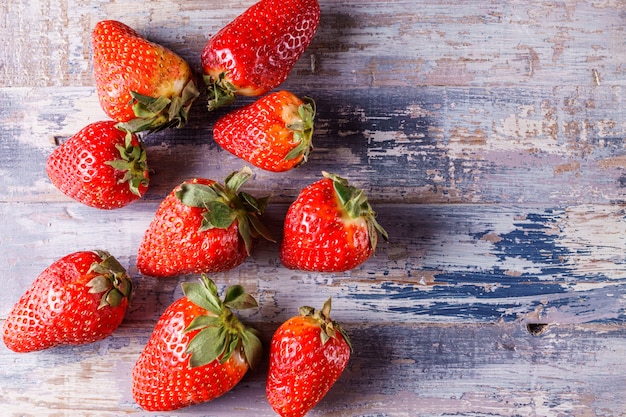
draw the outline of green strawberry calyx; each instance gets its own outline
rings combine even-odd
[[[120,145],[115,145],[120,154],[120,159],[104,162],[108,165],[117,170],[124,172],[124,177],[119,180],[119,184],[127,182],[130,190],[134,194],[141,197],[141,192],[140,187],[147,187],[149,183],[147,159],[147,154],[143,142],[138,137],[137,144],[133,144],[133,138],[137,137],[133,133],[127,131],[126,133],[124,146]]]
[[[374,251],[378,241],[378,232],[382,235],[385,241],[388,241],[388,234],[384,228],[377,222],[375,212],[372,208],[363,190],[350,185],[346,179],[342,178],[335,174],[323,172],[324,177],[332,180],[335,192],[343,208],[350,218],[355,219],[361,217],[365,219],[367,226],[371,246]]]
[[[95,253],[101,258],[101,262],[95,262],[90,266],[89,273],[98,274],[86,284],[90,288],[89,293],[96,294],[103,293],[98,310],[108,306],[113,307],[118,307],[124,298],[130,299],[132,292],[132,282],[124,267],[112,256],[107,251],[96,250]]]
[[[245,167],[240,171],[231,173],[226,179],[224,185],[214,182],[209,185],[194,183],[182,183],[176,194],[177,198],[185,205],[204,209],[202,225],[198,231],[205,231],[215,228],[228,229],[236,220],[239,234],[244,241],[247,253],[251,253],[253,238],[262,237],[270,241],[274,241],[269,231],[260,219],[269,201],[269,197],[257,199],[247,193],[238,190],[253,174],[249,167]]]
[[[134,133],[145,132],[157,132],[171,127],[181,128],[187,123],[190,109],[194,101],[200,94],[193,80],[189,80],[180,94],[169,97],[164,96],[156,97],[145,95],[132,91],[130,92],[133,111],[136,117],[126,122],[117,123],[117,127],[128,132]]]
[[[206,365],[216,360],[223,364],[239,349],[243,350],[243,355],[250,368],[254,368],[261,360],[263,349],[258,333],[255,329],[245,326],[230,309],[246,309],[258,307],[257,301],[239,285],[234,285],[226,288],[223,301],[219,297],[217,285],[203,273],[200,282],[184,283],[182,285],[184,295],[192,302],[207,311],[207,315],[200,315],[194,318],[184,331],[185,333],[200,330],[191,340],[187,347],[186,352],[190,354],[189,363],[190,368]]]
[[[331,338],[338,339],[337,334],[338,332],[348,345],[351,351],[353,350],[351,342],[349,337],[343,328],[335,321],[330,318],[331,304],[331,298],[328,298],[321,310],[316,310],[312,307],[306,306],[299,307],[299,314],[304,317],[308,317],[312,318],[318,322],[320,326],[320,337],[323,345],[327,343]]]
[[[235,99],[237,89],[227,78],[227,72],[221,72],[219,75],[217,80],[209,75],[204,75],[203,79],[207,87],[208,111],[212,111],[232,103]]]
[[[302,163],[306,162],[312,149],[312,139],[314,128],[314,121],[316,113],[316,107],[315,102],[312,98],[304,97],[303,99],[304,103],[298,107],[298,120],[286,126],[293,131],[293,142],[298,144],[285,156],[284,160],[289,160],[303,156]]]

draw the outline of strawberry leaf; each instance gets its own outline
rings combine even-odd
[[[323,346],[324,345],[331,339],[329,338],[331,338],[327,330],[327,328],[322,328],[320,331],[320,338]]]
[[[251,169],[246,166],[242,170],[231,173],[226,179],[225,182],[225,187],[233,193],[237,193],[240,187],[251,178],[253,174]]]
[[[308,97],[303,98],[304,103],[298,107],[299,120],[286,126],[293,131],[293,143],[297,145],[290,150],[284,158],[286,160],[294,159],[302,156],[302,163],[306,162],[313,147],[312,144],[312,139],[314,128],[314,121],[316,110],[316,108],[314,100]]]
[[[201,280],[204,285],[210,292],[213,297],[219,298],[218,289],[216,284],[209,278],[204,274],[202,276],[202,280]]]
[[[299,308],[300,315],[306,317],[311,317],[317,321],[320,327],[320,337],[322,344],[326,344],[331,339],[338,339],[337,333],[339,333],[346,342],[352,352],[352,346],[349,338],[347,334],[337,322],[332,320],[330,315],[332,304],[331,298],[328,298],[321,310],[315,310],[314,308],[307,306],[303,306]]]
[[[125,122],[121,122],[116,125],[118,129],[124,130],[128,132],[132,132],[136,133],[150,130],[150,129],[153,124],[153,120],[149,119],[141,118],[135,118]]]
[[[211,111],[229,104],[235,100],[235,96],[236,90],[235,86],[226,79],[227,72],[221,72],[217,80],[207,75],[203,76],[204,81],[207,86],[208,106],[208,110]]]
[[[195,99],[199,96],[199,92],[194,84],[193,80],[189,80],[182,90],[180,96],[174,96],[168,97],[164,96],[156,97],[147,96],[134,91],[130,92],[132,99],[131,101],[133,112],[136,117],[128,121],[118,123],[118,127],[129,132],[136,133],[145,131],[152,132],[157,132],[172,127],[180,128],[186,124],[190,108]]]
[[[217,287],[213,281],[203,274],[200,283],[183,283],[183,292],[193,303],[207,310],[211,314],[196,316],[187,327],[184,332],[200,330],[192,339],[185,350],[190,354],[189,367],[201,366],[218,359],[223,363],[238,349],[243,348],[243,352],[248,363],[256,363],[260,357],[262,348],[254,329],[245,327],[236,316],[232,313],[231,308],[249,308],[258,306],[256,300],[244,291],[243,287],[236,285],[227,288],[223,303],[219,298]]]
[[[342,205],[345,206],[347,205],[353,196],[353,189],[347,185],[344,181],[333,181],[333,185],[336,193]]]
[[[124,173],[123,177],[118,183],[123,183],[127,182],[129,187],[130,191],[136,195],[141,196],[141,193],[139,189],[142,185],[148,187],[149,181],[146,172],[148,171],[147,160],[147,154],[143,142],[139,139],[137,139],[138,144],[133,146],[132,142],[135,135],[127,131],[125,139],[125,146],[115,145],[120,154],[120,159],[104,162],[108,165],[115,169]]]
[[[283,158],[286,160],[291,160],[299,157],[304,154],[307,149],[309,149],[305,143],[301,140],[301,136],[298,134],[294,134],[294,141],[298,143],[295,147],[291,149],[289,153]],[[306,159],[306,155],[305,157],[304,159]]]
[[[136,117],[143,118],[151,118],[165,110],[171,101],[169,98],[162,96],[155,98],[132,91],[131,90],[130,94],[134,101],[133,110]]]
[[[123,266],[112,256],[107,251],[95,251],[102,261],[93,263],[90,267],[88,272],[98,274],[85,285],[90,288],[89,293],[96,294],[104,293],[100,300],[99,309],[103,308],[107,306],[116,307],[121,303],[124,298],[130,299],[132,292],[132,282]]]
[[[90,288],[89,293],[96,294],[104,292],[110,289],[112,286],[111,280],[107,276],[103,275],[98,275],[86,284]]]
[[[252,370],[261,362],[263,350],[262,342],[254,329],[248,329],[242,333],[242,343],[246,360]]]
[[[240,216],[238,219],[238,223],[239,233],[244,242],[247,254],[249,255],[251,253],[252,245],[252,238],[250,224],[249,217],[245,216]]]
[[[330,314],[332,307],[332,299],[328,298],[326,302],[324,304],[321,311],[320,312],[321,317],[326,321],[330,321]]]
[[[109,306],[114,307],[120,305],[121,301],[124,299],[124,295],[120,291],[115,288],[113,288],[106,293],[105,297],[102,298],[99,308],[104,308],[105,306]]]
[[[244,201],[244,206],[247,211],[247,219],[252,227],[249,232],[252,237],[256,237],[261,236],[267,240],[273,242],[275,242],[269,230],[258,216],[264,213],[269,201],[269,197],[257,199],[245,192],[240,192],[239,195],[240,199]],[[240,222],[245,221],[241,218]]]
[[[187,347],[186,352],[191,354],[189,361],[189,365],[191,368],[208,364],[219,358],[225,351],[227,343],[227,336],[225,328],[221,325],[216,327],[206,327],[193,337]]]
[[[193,303],[218,316],[222,315],[222,303],[217,295],[211,289],[207,288],[206,283],[183,283],[182,286],[184,295],[192,301]]]
[[[244,192],[237,193],[238,189],[254,174],[248,166],[239,171],[231,173],[225,180],[225,186],[213,181],[210,185],[194,183],[183,183],[177,191],[176,196],[182,204],[192,207],[202,208],[207,211],[202,213],[203,220],[199,231],[205,231],[215,228],[225,229],[231,226],[236,219],[238,231],[249,255],[252,247],[252,239],[261,236],[273,242],[273,240],[269,231],[257,216],[263,213],[269,201],[268,197],[257,199]]]
[[[240,343],[240,339],[238,335],[231,335],[233,336],[229,341],[228,345],[225,349],[221,358],[220,363],[225,363],[232,355],[238,347]]]
[[[224,299],[224,304],[227,305],[231,302],[236,299],[243,294],[245,294],[245,291],[243,287],[239,285],[233,285],[229,287],[228,286]]]
[[[264,211],[267,204],[268,199],[266,198],[260,199],[258,200],[249,194],[241,191],[238,195],[243,202],[248,206],[248,208],[257,213],[262,214]]]
[[[203,221],[199,231],[205,231],[213,228],[226,229],[230,226],[237,217],[237,212],[222,202],[220,201],[209,201],[207,204],[207,211],[203,215]]]
[[[190,324],[185,328],[184,333],[188,332],[201,329],[208,327],[214,327],[219,326],[223,321],[218,317],[205,315],[201,315],[194,318]]]
[[[238,285],[233,285],[228,288],[225,296],[224,303],[227,307],[236,309],[240,310],[245,309],[258,307],[258,303],[256,301],[251,295],[246,293],[242,286]]]
[[[265,239],[271,242],[275,242],[269,230],[261,220],[255,215],[250,215],[248,218],[251,224],[253,229],[255,232],[255,236],[261,236]]]
[[[185,205],[190,207],[205,208],[207,207],[207,202],[216,200],[219,196],[212,186],[201,184],[194,184],[184,183],[180,185],[180,189],[176,193],[176,197]]]
[[[387,242],[389,239],[388,234],[384,228],[376,221],[376,214],[369,203],[365,193],[360,189],[349,185],[346,180],[334,174],[323,172],[324,177],[331,179],[333,182],[333,187],[338,198],[345,211],[350,217],[355,219],[361,217],[365,219],[371,246],[375,251],[378,239],[379,232]]]
[[[174,127],[181,127],[186,123],[187,119],[187,114],[183,110],[183,102],[181,97],[173,97],[170,103],[168,114],[168,122]]]

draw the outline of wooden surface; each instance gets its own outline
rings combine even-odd
[[[319,306],[332,295],[335,316],[352,336],[355,352],[343,376],[310,416],[582,416],[626,416],[626,116],[623,93],[626,86],[626,5],[622,0],[453,2],[449,1],[320,1],[322,16],[317,36],[282,87],[317,100],[315,148],[307,165],[278,175],[257,170],[245,190],[256,195],[273,194],[267,220],[279,240],[283,216],[300,189],[319,178],[322,170],[336,172],[366,190],[390,238],[365,265],[343,274],[316,274],[288,270],[280,265],[277,244],[264,244],[239,268],[212,276],[221,287],[239,282],[258,298],[260,308],[242,317],[263,331],[264,340],[302,304]],[[0,318],[5,316],[30,283],[48,264],[74,250],[106,248],[130,270],[138,291],[124,323],[108,340],[80,347],[64,347],[31,354],[15,354],[0,345],[0,399],[2,416],[145,416],[130,396],[130,371],[161,312],[181,294],[180,283],[194,276],[160,280],[141,276],[134,265],[138,243],[161,199],[181,181],[196,176],[220,180],[244,164],[214,144],[210,128],[222,111],[209,115],[199,101],[187,126],[148,137],[148,160],[155,172],[146,198],[123,209],[105,213],[71,201],[53,187],[45,174],[45,160],[57,143],[89,123],[106,118],[99,107],[91,71],[90,31],[99,19],[117,19],[182,55],[200,75],[200,53],[208,37],[251,5],[252,1],[157,1],[19,0],[0,4],[0,145],[0,250],[2,254]],[[168,414],[180,416],[273,416],[263,394],[267,360],[230,393],[214,401]]]

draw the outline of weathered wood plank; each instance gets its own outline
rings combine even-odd
[[[349,272],[337,274],[310,273],[288,270],[280,264],[278,243],[264,243],[258,246],[251,257],[239,268],[213,276],[219,284],[240,283],[258,295],[260,304],[259,321],[279,320],[288,312],[297,309],[302,294],[308,294],[315,305],[321,305],[328,296],[339,299],[337,310],[350,320],[377,320],[381,314],[387,322],[482,322],[518,320],[549,323],[626,322],[626,290],[626,213],[623,207],[605,206],[542,207],[491,205],[383,205],[378,206],[378,220],[389,232],[392,242],[380,244],[376,255],[365,264]],[[3,274],[7,286],[0,296],[0,317],[4,317],[23,290],[48,264],[74,250],[105,249],[120,259],[136,280],[137,296],[127,320],[156,320],[159,311],[181,295],[178,281],[197,277],[163,280],[139,276],[135,266],[137,248],[156,208],[156,203],[138,202],[126,208],[110,212],[102,212],[76,203],[0,204],[0,249],[7,264]],[[268,208],[268,224],[279,243],[286,204],[277,204]],[[17,206],[20,212],[19,218],[12,214]]]
[[[318,34],[303,59],[299,62],[291,81],[299,86],[334,86],[343,89],[416,85],[473,86],[548,85],[591,86],[601,84],[623,86],[626,80],[623,64],[626,60],[623,1],[605,1],[547,2],[540,0],[525,2],[474,2],[467,6],[432,0],[422,2],[364,0],[349,2],[321,1],[322,17]],[[0,50],[0,86],[60,86],[91,85],[90,32],[97,21],[109,18],[122,20],[150,38],[172,48],[199,70],[199,54],[208,38],[254,2],[250,1],[221,2],[213,1],[160,2],[138,2],[126,0],[97,5],[85,0],[34,2],[20,0],[2,3],[0,7],[0,37],[14,40]]]
[[[623,326],[558,326],[536,338],[515,324],[447,326],[415,324],[345,323],[355,348],[347,369],[325,399],[308,416],[438,416],[491,416],[506,417],[529,416],[555,417],[568,416],[625,416],[626,400],[621,390],[626,380],[623,358],[626,353],[626,333]],[[108,417],[124,415],[138,416],[165,415],[143,412],[134,404],[130,391],[130,371],[150,333],[147,327],[125,323],[110,339],[88,346],[56,349],[30,354],[8,354],[4,346],[0,346],[0,382],[4,416],[89,416]],[[177,411],[175,415],[196,416],[275,416],[266,402],[264,388],[267,366],[266,359],[257,370],[251,371],[233,391],[211,402]],[[262,332],[266,346],[276,326],[272,324],[256,325]]]
[[[344,93],[338,98],[332,90],[305,91],[319,101],[314,148],[308,163],[291,172],[275,174],[258,171],[256,184],[285,202],[295,196],[300,189],[318,178],[322,170],[339,173],[367,188],[368,193],[374,201],[424,203],[542,203],[549,201],[555,204],[622,203],[626,201],[626,150],[623,139],[626,134],[626,117],[621,87],[555,88],[501,88],[429,87],[425,88],[386,89],[375,93],[360,90]],[[58,201],[59,194],[45,177],[45,160],[59,140],[71,135],[89,123],[106,118],[99,107],[94,88],[39,89],[33,88],[9,89],[0,89],[0,133],[5,139],[0,146],[1,196],[9,201]],[[178,183],[191,176],[223,177],[245,163],[224,151],[212,139],[212,125],[221,113],[208,115],[199,101],[187,127],[147,137],[149,162],[155,171],[148,199],[160,199]]]

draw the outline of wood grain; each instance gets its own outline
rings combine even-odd
[[[364,264],[347,273],[323,274],[294,271],[282,267],[278,256],[286,205],[278,204],[268,210],[266,221],[278,243],[261,243],[243,265],[231,271],[214,275],[219,284],[241,283],[257,296],[262,306],[258,314],[259,320],[282,321],[298,308],[304,293],[310,303],[321,306],[329,295],[337,300],[335,308],[348,320],[374,320],[381,313],[387,322],[463,322],[524,321],[560,324],[579,324],[597,321],[622,322],[625,318],[626,299],[621,295],[626,284],[626,257],[623,251],[626,241],[625,209],[606,206],[577,207],[566,209],[495,205],[381,205],[377,217],[393,238],[389,243],[380,242],[376,255]],[[0,205],[0,228],[11,231],[5,238],[4,257],[7,261],[6,273],[14,277],[5,284],[8,290],[0,293],[1,316],[6,315],[20,293],[52,260],[62,257],[69,250],[105,249],[119,259],[136,281],[137,293],[128,320],[150,320],[181,295],[178,282],[197,278],[189,275],[170,281],[140,276],[134,266],[138,246],[157,204],[140,202],[119,210],[102,212],[79,204],[47,203],[21,205],[19,218],[11,218],[12,205]],[[33,255],[24,263],[25,249]]]
[[[321,1],[322,18],[317,36],[304,57],[298,64],[292,81],[298,84],[326,86],[372,88],[417,85],[440,86],[496,86],[531,85],[562,86],[624,85],[624,6],[619,0],[552,2],[537,0],[526,2],[475,2],[464,5],[449,1],[394,1],[362,0],[349,2]],[[200,51],[209,37],[253,3],[249,1],[216,2],[198,1],[175,2],[168,1],[146,4],[123,0],[102,4],[84,0],[72,0],[31,2],[20,0],[2,5],[3,31],[18,41],[2,49],[0,78],[3,86],[59,86],[91,85],[90,34],[95,22],[108,18],[121,19],[144,35],[173,49],[198,69]]]
[[[278,242],[259,244],[243,266],[212,276],[221,288],[239,282],[258,298],[261,307],[242,316],[260,329],[267,345],[273,330],[302,304],[318,306],[332,296],[334,317],[345,325],[356,349],[344,375],[310,416],[406,416],[607,417],[626,416],[626,363],[626,118],[624,102],[626,47],[626,6],[619,0],[461,2],[457,1],[321,1],[322,19],[316,37],[282,87],[317,101],[314,149],[308,162],[292,172],[276,174],[256,170],[245,191],[272,196],[266,219]],[[3,256],[0,322],[32,281],[48,264],[74,250],[106,248],[128,268],[138,290],[125,321],[112,337],[96,344],[18,355],[0,345],[0,399],[2,416],[150,416],[139,409],[130,396],[130,371],[161,312],[182,294],[179,284],[196,276],[160,280],[141,276],[135,266],[137,246],[161,199],[175,186],[193,175],[219,180],[245,165],[213,142],[212,125],[224,112],[253,100],[241,98],[233,107],[208,114],[200,96],[187,126],[146,137],[149,162],[154,171],[147,197],[125,208],[108,212],[81,206],[56,190],[45,175],[45,160],[54,147],[87,124],[107,118],[99,107],[92,74],[90,32],[99,19],[118,19],[183,56],[200,77],[200,53],[207,39],[254,1],[169,1],[20,0],[0,3],[0,132],[0,252]],[[285,269],[277,257],[284,215],[301,188],[318,179],[323,170],[338,173],[365,190],[390,237],[364,265],[342,274],[307,273]],[[180,416],[272,416],[263,391],[268,359],[233,390],[215,401],[175,412]]]
[[[408,89],[384,88],[373,96],[371,91],[357,90],[345,93],[338,99],[328,90],[304,91],[302,95],[316,97],[318,110],[313,151],[309,162],[298,169],[297,175],[257,172],[258,191],[271,191],[279,202],[291,201],[301,188],[319,178],[321,170],[336,172],[364,187],[374,201],[417,203],[498,203],[503,202],[541,204],[548,202],[559,205],[625,203],[626,187],[624,138],[626,127],[620,87],[571,88],[468,88],[412,87]],[[5,179],[0,186],[4,198],[58,200],[58,193],[30,160],[41,166],[58,141],[70,136],[89,123],[105,119],[92,86],[66,88],[25,88],[0,90],[1,117],[5,120],[0,130],[6,138],[0,158],[0,168]],[[191,176],[223,178],[230,172],[241,168],[244,162],[218,147],[212,139],[212,125],[222,113],[208,114],[198,102],[187,127],[147,137],[149,163],[155,172],[148,199],[160,199],[176,185]],[[11,152],[9,147],[28,148],[32,152]]]
[[[414,324],[401,325],[367,324],[350,324],[345,326],[357,347],[346,370],[335,386],[309,416],[487,416],[508,417],[538,415],[547,417],[576,416],[623,416],[626,403],[618,388],[624,383],[623,375],[611,371],[622,367],[622,359],[626,351],[623,341],[626,335],[622,326],[579,327],[567,326],[553,328],[541,337],[531,336],[518,326],[501,324],[449,326]],[[66,348],[14,357],[1,355],[4,372],[0,378],[3,388],[0,396],[5,416],[65,415],[100,416],[148,416],[165,414],[142,412],[134,403],[130,394],[130,370],[148,336],[146,328],[124,324],[110,339],[87,347]],[[229,393],[209,403],[190,407],[172,415],[215,416],[275,416],[264,397],[264,385],[267,363],[263,363],[257,370],[252,371]],[[264,334],[270,334],[274,327],[264,325]]]

